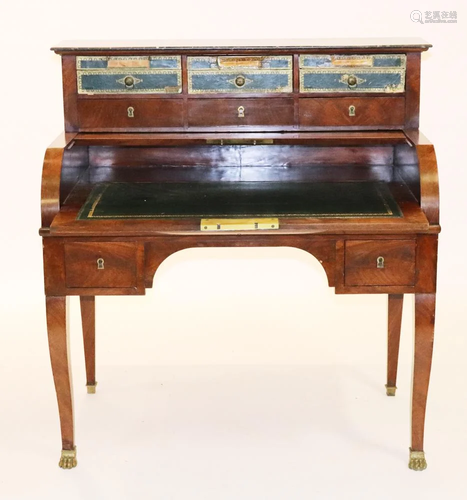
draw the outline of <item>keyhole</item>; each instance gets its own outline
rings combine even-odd
[[[241,118],[245,117],[245,108],[243,106],[239,106],[238,109],[238,117]]]
[[[97,261],[97,269],[99,270],[103,270],[104,268],[104,259],[102,258],[98,258]]]
[[[375,266],[379,269],[383,269],[385,267],[384,258],[385,257],[380,256],[378,257],[377,258],[377,266]]]
[[[134,118],[134,108],[130,106],[130,107],[127,108],[128,117],[133,118]]]
[[[350,105],[352,106],[349,106],[349,116],[355,116],[356,112],[356,107],[354,105]]]

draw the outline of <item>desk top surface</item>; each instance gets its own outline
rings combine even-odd
[[[303,39],[254,39],[218,40],[214,39],[182,40],[118,40],[114,41],[104,40],[80,40],[62,41],[50,49],[58,53],[69,52],[102,51],[156,50],[161,51],[173,51],[174,49],[188,51],[198,51],[202,49],[254,50],[261,49],[275,49],[286,48],[292,50],[315,49],[349,49],[366,48],[370,49],[381,48],[406,48],[421,51],[426,50],[432,46],[422,38],[414,37],[393,37],[389,38],[337,38]]]

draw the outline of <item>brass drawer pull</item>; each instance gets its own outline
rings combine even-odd
[[[134,118],[134,108],[130,106],[130,107],[127,108],[127,114],[129,118]]]
[[[240,75],[236,77],[235,81],[235,85],[240,88],[244,86],[246,82],[246,78],[242,75]]]
[[[142,82],[144,80],[142,79],[129,75],[127,76],[126,76],[116,80],[116,82],[124,86],[126,90],[134,90],[137,84]]]
[[[353,75],[349,75],[347,79],[347,83],[349,87],[356,87],[358,82],[357,81],[357,77]]]
[[[355,75],[343,74],[339,80],[338,79],[339,83],[346,84],[348,88],[352,89],[356,89],[358,85],[366,82],[367,80],[363,78],[361,78]]]
[[[97,261],[97,269],[99,270],[103,270],[104,268],[104,259],[102,258],[98,258]]]
[[[378,257],[377,258],[377,263],[376,267],[379,269],[384,269],[385,267],[384,257],[380,256]]]
[[[128,76],[124,78],[124,83],[127,88],[130,88],[134,86],[135,81],[133,77],[129,76]]]

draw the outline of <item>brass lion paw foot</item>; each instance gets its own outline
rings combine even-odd
[[[62,450],[59,465],[60,468],[65,469],[71,469],[77,466],[76,452],[76,448],[75,446],[73,450]]]
[[[409,468],[416,471],[421,471],[426,469],[427,467],[427,463],[425,457],[425,453],[422,451],[414,451],[410,450],[410,453]]]
[[[385,385],[386,389],[386,392],[387,396],[395,396],[397,387],[393,386],[391,386]]]

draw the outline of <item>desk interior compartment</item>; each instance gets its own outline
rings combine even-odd
[[[169,145],[114,146],[107,144],[86,146],[81,159],[83,165],[79,181],[70,190],[65,203],[67,210],[84,229],[94,222],[127,221],[135,224],[140,220],[155,224],[159,227],[187,227],[194,231],[203,217],[280,217],[282,229],[303,230],[310,223],[321,225],[323,231],[341,230],[352,231],[353,221],[369,225],[379,224],[380,229],[400,227],[415,221],[419,226],[427,224],[418,201],[413,148],[399,140],[398,144],[378,143],[365,146],[316,145],[274,143],[274,139],[268,139],[272,144],[249,138],[244,144],[225,143],[220,139],[206,139],[204,143]],[[406,149],[398,153],[399,146]]]

